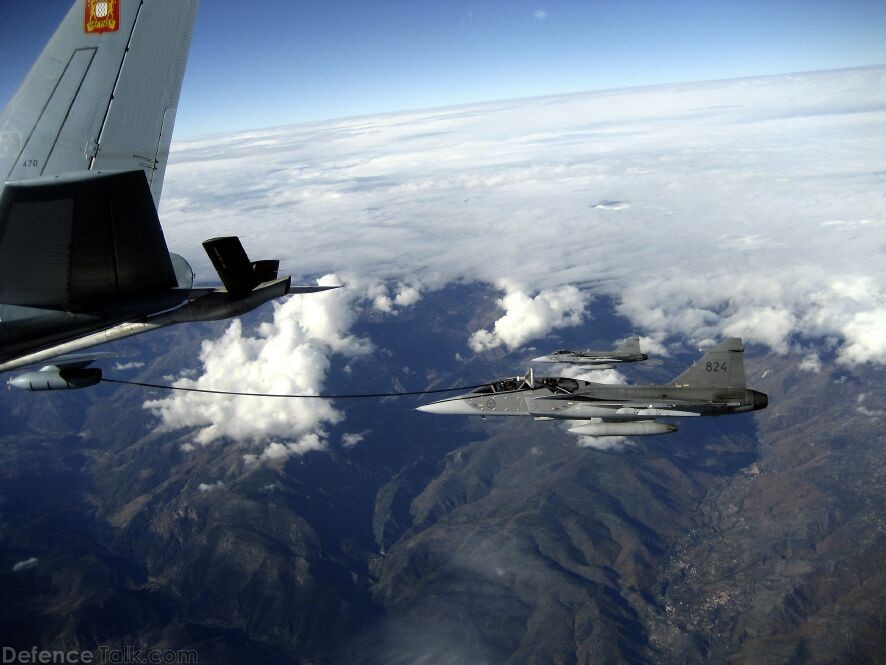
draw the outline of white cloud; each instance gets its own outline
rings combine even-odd
[[[595,369],[571,365],[573,366],[566,366],[558,374],[562,376],[590,382],[612,385],[624,385],[628,383],[627,378],[616,369],[595,370]]]
[[[886,307],[882,307],[875,310],[856,312],[843,326],[842,331],[846,341],[839,354],[838,360],[843,363],[851,365],[865,363],[873,360],[882,363],[886,358]]]
[[[545,290],[532,297],[510,283],[503,283],[502,287],[506,294],[498,303],[506,313],[496,321],[492,331],[478,330],[470,337],[469,344],[475,353],[505,345],[509,350],[518,347],[532,339],[545,336],[554,328],[579,325],[582,321],[583,313],[588,297],[573,286],[569,285],[554,289]]]
[[[224,485],[223,481],[219,480],[211,484],[203,483],[199,483],[198,488],[199,492],[203,493],[210,492],[218,490],[223,489],[225,485]]]
[[[310,451],[315,451],[324,450],[327,444],[324,438],[319,434],[315,432],[311,432],[301,437],[296,441],[287,443],[273,442],[266,446],[260,456],[246,455],[245,458],[248,462],[252,462],[261,460],[268,461],[273,461],[286,459],[294,455],[301,455]]]
[[[803,350],[791,340],[798,333],[807,338],[829,339],[836,336],[844,340],[838,351],[838,361],[850,365],[869,361],[886,362],[886,298],[878,289],[876,280],[869,276],[837,275],[816,269],[794,266],[782,268],[780,277],[762,280],[756,275],[733,276],[716,274],[664,278],[654,291],[638,286],[630,286],[623,291],[618,311],[643,327],[669,335],[686,335],[696,342],[712,341],[723,336],[742,336],[747,342],[764,344],[779,354]]]
[[[114,370],[118,371],[122,371],[141,368],[146,364],[140,361],[132,361],[124,363],[117,361],[114,366]]]
[[[857,404],[856,411],[862,415],[866,416],[873,419],[878,419],[886,414],[886,411],[879,409],[869,409],[864,403],[867,396],[865,393],[860,393],[856,399]]]
[[[33,568],[37,566],[39,562],[39,559],[35,557],[32,557],[27,559],[16,562],[13,566],[12,569],[13,572],[19,572]]]
[[[594,436],[580,435],[578,441],[579,447],[591,448],[599,450],[613,450],[620,451],[634,444],[628,437],[622,436]]]
[[[818,373],[821,371],[822,365],[819,355],[815,352],[811,352],[803,357],[799,365],[800,370],[814,373]]]
[[[179,378],[175,386],[277,394],[318,394],[322,391],[332,352],[354,357],[366,354],[372,348],[368,342],[348,333],[356,316],[354,302],[358,296],[346,288],[322,293],[291,297],[287,300],[275,303],[273,320],[261,324],[251,333],[244,331],[240,320],[233,321],[219,339],[204,341],[200,355],[203,372],[197,379]],[[323,425],[338,423],[342,416],[328,400],[236,397],[177,392],[166,398],[147,402],[145,406],[157,414],[164,429],[200,427],[193,442],[205,445],[224,437],[242,441],[262,442],[273,439],[291,455],[323,447]],[[280,449],[268,447],[261,455],[262,459],[273,459],[281,455]],[[320,283],[333,283],[336,278],[329,276]]]
[[[410,284],[404,284],[402,283],[398,285],[397,292],[394,299],[394,304],[401,307],[411,306],[419,301],[421,297],[421,285],[416,283]]]
[[[380,281],[376,281],[365,288],[366,296],[372,303],[374,309],[381,312],[390,313],[394,313],[394,304],[393,300],[390,296],[387,285]]]
[[[363,441],[367,432],[362,432],[358,433],[346,433],[342,435],[342,445],[345,447],[351,447]]]
[[[838,226],[846,229],[850,229],[867,226],[868,225],[881,226],[885,224],[884,220],[860,219],[862,220],[830,220],[822,222],[820,226]]]
[[[180,450],[183,452],[188,453],[192,452],[196,450],[196,448],[192,443],[188,443],[186,442],[180,446]]]
[[[546,11],[543,9],[536,9],[533,14],[533,17],[538,20],[542,20],[546,19],[548,15]]]
[[[663,332],[657,332],[650,335],[646,335],[640,336],[640,341],[641,351],[651,356],[660,357],[666,357],[670,356],[670,351],[665,344],[666,334]]]
[[[388,285],[380,281],[374,281],[362,287],[367,297],[372,303],[374,309],[384,313],[397,314],[396,307],[408,307],[418,302],[421,298],[422,286],[418,281],[413,280],[409,283],[400,282],[395,286],[392,294]],[[353,286],[360,286],[358,280]]]
[[[760,341],[766,344],[776,352],[785,353],[789,350],[788,337],[797,324],[791,313],[773,306],[738,305],[735,313],[728,317],[728,322],[720,328],[723,335],[731,337],[741,337],[748,340]]]

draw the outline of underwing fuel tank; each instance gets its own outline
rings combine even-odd
[[[98,368],[59,368],[51,366],[40,370],[24,373],[9,379],[8,384],[13,387],[24,390],[37,391],[46,391],[76,389],[93,386],[100,382],[102,377],[102,371]]]
[[[570,433],[592,436],[640,436],[665,434],[677,431],[677,425],[655,421],[641,421],[639,422],[609,422],[584,424],[569,429]]]

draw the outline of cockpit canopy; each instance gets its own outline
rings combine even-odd
[[[485,394],[544,388],[548,388],[551,392],[560,393],[572,393],[577,390],[582,382],[568,377],[553,377],[533,378],[531,386],[526,377],[515,377],[511,378],[500,379],[480,387],[472,391],[473,394]]]
[[[484,394],[505,392],[531,388],[527,383],[523,377],[514,377],[512,378],[500,379],[480,387],[472,391],[474,394]]]

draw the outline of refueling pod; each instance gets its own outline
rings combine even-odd
[[[34,391],[48,391],[74,389],[89,387],[98,384],[102,378],[102,372],[100,368],[66,367],[60,368],[53,365],[49,365],[38,370],[20,374],[8,380],[9,385],[18,389]]]

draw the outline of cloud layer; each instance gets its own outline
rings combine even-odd
[[[274,321],[250,333],[235,321],[221,338],[202,347],[203,375],[178,384],[266,392],[309,392],[321,389],[331,353],[361,354],[370,347],[349,334],[358,297],[381,314],[393,314],[448,283],[478,281],[500,288],[502,313],[490,328],[475,331],[466,342],[475,351],[520,347],[558,328],[580,324],[592,296],[609,296],[652,352],[663,353],[678,343],[704,344],[734,334],[778,352],[805,355],[803,369],[815,372],[823,354],[833,354],[841,364],[886,363],[886,157],[886,69],[882,67],[539,98],[327,122],[205,138],[175,144],[160,215],[172,249],[193,256],[200,276],[213,276],[206,259],[192,250],[206,237],[238,233],[255,258],[278,257],[296,275],[317,275],[336,268],[354,276],[352,293],[295,298],[275,308]],[[195,394],[148,403],[167,427],[200,427],[195,442],[204,444],[222,437],[271,442],[255,459],[273,459],[326,446],[324,427],[341,421],[341,414],[324,402],[295,402],[282,409],[273,400],[205,399]]]
[[[420,282],[425,292],[455,281],[476,280],[503,285],[506,312],[500,327],[474,337],[474,347],[521,344],[532,335],[545,335],[549,326],[520,322],[519,317],[536,313],[526,302],[570,286],[614,297],[639,332],[701,341],[735,333],[780,352],[794,348],[799,338],[830,339],[843,363],[886,361],[884,230],[886,226],[886,68],[863,69],[569,95],[285,127],[175,143],[161,214],[174,250],[192,249],[209,235],[246,232],[245,244],[256,255],[282,258],[289,269],[308,275],[340,268],[369,279],[407,286],[378,296],[380,310],[419,296],[408,285]],[[573,324],[575,313],[551,318],[553,326]],[[202,256],[196,267],[201,274],[211,274]]]

